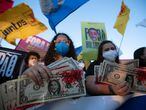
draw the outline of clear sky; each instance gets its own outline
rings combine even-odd
[[[122,38],[122,36],[117,30],[113,28],[115,22],[118,14],[120,10],[122,0],[88,0],[90,1],[83,5],[71,14],[56,26],[57,33],[58,32],[62,32],[66,33],[70,36],[74,43],[75,47],[81,46],[82,45],[81,36],[81,22],[83,21],[105,23],[105,26],[107,34],[107,39],[112,40],[118,47],[120,44],[120,42]],[[130,11],[130,18],[128,22],[123,41],[121,47],[121,49],[123,53],[120,58],[123,59],[123,58],[130,59],[128,58],[133,58],[133,52],[138,48],[144,46],[146,46],[146,28],[142,27],[136,27],[136,24],[143,20],[146,16],[146,0],[124,0],[125,4],[129,7]],[[42,14],[39,3],[39,0],[14,0],[14,6],[23,2],[24,2],[29,5],[32,9],[36,18],[46,25],[49,29],[43,33],[36,35],[49,41],[51,41],[53,37],[55,34],[51,29],[48,22],[47,18]],[[9,44],[3,40],[2,42],[2,46],[14,49],[16,47],[10,44]]]

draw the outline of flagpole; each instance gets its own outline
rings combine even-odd
[[[55,34],[57,34],[56,27],[54,30]]]
[[[120,50],[124,37],[123,35],[122,38],[120,42],[119,49],[118,47],[118,52],[119,54]]]
[[[1,45],[3,38],[0,38],[0,48],[1,46]]]

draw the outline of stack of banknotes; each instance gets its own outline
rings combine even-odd
[[[99,65],[95,65],[94,68],[94,74],[96,77],[96,81],[97,79],[99,83],[100,82],[111,84],[118,84],[124,81],[127,81],[131,87],[131,91],[133,91],[146,92],[146,68],[139,68],[139,60],[132,60],[125,64],[119,64],[105,60]]]
[[[80,66],[79,67],[79,63],[71,58],[66,58],[66,57],[49,65],[48,66],[48,67],[50,70],[49,74],[48,72],[49,78],[49,80],[43,80],[44,82],[45,83],[41,86],[37,85],[29,78],[21,76],[20,78],[6,82],[0,85],[0,110],[13,110],[18,107],[22,107],[35,104],[38,104],[50,101],[57,100],[61,99],[68,98],[78,97],[86,95],[85,83],[84,72]]]

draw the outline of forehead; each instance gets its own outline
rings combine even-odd
[[[60,35],[56,37],[58,38],[55,40],[68,40],[68,38],[64,35]]]
[[[30,55],[29,59],[30,57],[30,59],[32,58],[36,58],[38,57],[34,55]]]
[[[107,43],[103,45],[103,49],[114,47],[116,47],[111,43]]]

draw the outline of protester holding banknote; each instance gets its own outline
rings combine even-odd
[[[122,105],[118,108],[115,110],[146,110],[146,103],[145,105],[146,97],[145,92],[143,93],[144,92],[140,93],[142,92],[138,93],[140,96],[138,96],[131,98],[128,100]],[[141,47],[135,50],[133,55],[134,59],[139,59],[139,65],[140,69],[139,71],[144,73],[145,75],[146,73],[146,47]],[[143,77],[143,81],[140,80],[139,84],[141,84],[137,86],[140,86],[145,84],[146,80],[146,78],[144,81],[144,78],[146,77],[142,76]],[[144,88],[146,86],[142,87]]]
[[[63,60],[64,62],[64,64],[68,64],[71,65],[66,67],[67,68],[74,68],[74,70],[73,71],[78,74],[76,75],[77,76],[79,75],[80,76],[78,73],[80,73],[80,71],[78,71],[79,67],[76,63],[78,62],[74,61],[73,62],[73,58],[75,61],[77,58],[75,51],[75,49],[72,41],[67,34],[63,33],[60,33],[56,34],[51,42],[46,55],[44,59],[44,64],[46,65],[39,65],[41,64],[35,65],[27,69],[23,74],[32,79],[36,84],[42,86],[42,87],[47,83],[44,83],[44,79],[45,80],[49,83],[48,84],[46,92],[48,91],[47,95],[51,94],[50,98],[51,100],[51,97],[58,97],[58,98],[62,96],[62,97],[66,95],[60,92],[61,87],[59,87],[64,85],[57,81],[65,81],[62,83],[66,84],[63,88],[66,94],[68,93],[68,97],[70,96],[70,98],[72,97],[71,94],[69,94],[71,91],[69,91],[68,87],[72,87],[73,90],[75,86],[76,90],[73,92],[76,92],[79,98],[80,93],[82,95],[86,94],[85,93],[84,90],[82,83],[79,82],[83,81],[79,78],[81,80],[77,81],[79,80],[74,79],[75,76],[73,76],[72,78],[62,77],[62,79],[57,79],[56,81],[50,78],[52,77],[49,76],[51,72],[52,73],[55,74],[51,71],[53,71],[53,67],[47,65],[56,64],[57,61],[57,67],[55,67],[54,72],[58,70],[57,69],[61,68],[59,62],[60,60],[62,64]],[[61,73],[59,74],[66,75],[71,73],[71,69],[70,72],[69,72]],[[47,107],[47,109],[49,105],[44,104],[46,105],[42,108]],[[72,95],[75,97],[75,94]],[[66,61],[68,60],[69,62]],[[64,67],[63,70],[65,67],[65,65]],[[79,85],[75,85],[77,84]],[[81,88],[80,86],[81,84]],[[45,98],[47,98],[46,96]],[[73,83],[74,82],[76,83]]]
[[[49,77],[48,75],[49,69],[47,68],[47,64],[48,65],[58,60],[63,58],[64,57],[71,57],[76,60],[77,58],[75,51],[74,45],[72,41],[67,34],[63,33],[59,33],[55,35],[51,42],[46,55],[44,59],[44,62],[46,66],[42,65],[36,65],[26,70],[24,73],[26,75],[34,80],[36,84],[41,85],[43,84],[42,78],[46,79],[47,81]]]
[[[101,43],[99,46],[98,51],[97,60],[91,63],[88,68],[86,74],[86,87],[89,94],[92,95],[108,94],[125,95],[129,93],[130,87],[126,81],[118,84],[119,85],[111,84],[107,84],[99,82],[98,81],[99,77],[95,78],[94,73],[94,66],[96,65],[100,65],[100,63],[102,63],[105,59],[109,61],[118,63],[120,62],[119,60],[119,56],[117,51],[118,51],[115,45],[112,41],[106,40],[102,42]]]

